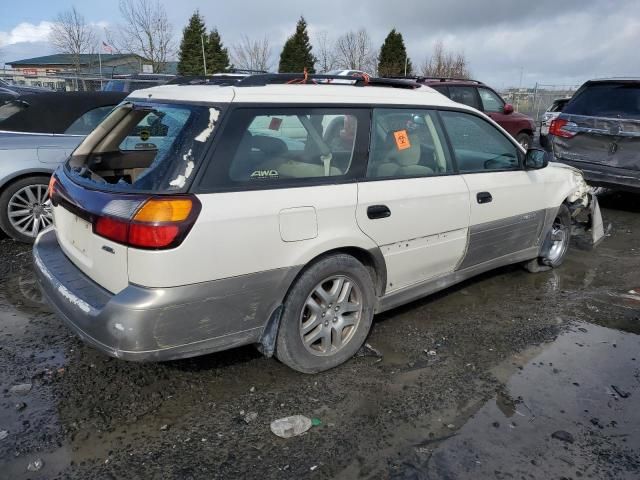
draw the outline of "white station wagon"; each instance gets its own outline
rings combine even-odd
[[[351,85],[301,80],[291,75],[255,75],[232,86],[162,86],[134,92],[95,128],[54,175],[49,186],[55,225],[38,237],[33,254],[42,289],[64,321],[88,343],[115,357],[131,360],[167,360],[204,354],[251,343],[298,371],[314,373],[339,365],[354,355],[369,334],[374,314],[394,308],[496,267],[521,262],[534,271],[560,266],[567,251],[573,222],[582,218],[597,241],[602,235],[600,212],[578,169],[548,162],[545,151],[524,151],[512,137],[484,114],[450,100],[430,88],[406,81],[356,78]]]

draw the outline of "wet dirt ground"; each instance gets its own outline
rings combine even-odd
[[[195,359],[159,364],[137,364],[111,359],[82,344],[44,305],[34,283],[29,248],[4,238],[0,244],[0,478],[181,478],[235,478],[552,479],[640,479],[640,293],[640,256],[640,196],[617,196],[601,198],[605,225],[612,224],[606,239],[594,252],[572,248],[565,264],[558,270],[531,275],[517,266],[500,269],[378,317],[368,341],[384,356],[363,355],[332,371],[313,376],[298,374],[249,347]],[[283,440],[270,433],[270,421],[295,413],[319,419],[322,423],[300,437]],[[30,384],[30,391],[16,392],[14,386]]]

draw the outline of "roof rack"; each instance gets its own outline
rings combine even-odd
[[[422,82],[430,80],[434,80],[442,82],[451,81],[459,81],[470,82],[475,83],[480,85],[484,85],[484,83],[480,81],[472,79],[465,78],[451,77],[427,76],[391,76],[386,78],[396,79],[400,79],[413,80],[417,82]]]
[[[309,74],[305,73],[288,73],[252,75],[241,80],[234,85],[238,87],[247,87],[264,86],[274,84],[308,84],[331,85],[349,85],[361,87],[364,86],[375,86],[396,88],[413,89],[423,86],[415,81],[411,81],[407,79],[373,78],[363,75],[350,75]],[[337,79],[340,82],[332,82]]]

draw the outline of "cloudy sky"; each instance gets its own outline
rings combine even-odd
[[[464,52],[469,62],[473,76],[499,88],[518,85],[531,86],[537,82],[547,84],[578,84],[590,77],[633,75],[640,76],[640,0],[474,0],[405,0],[401,1],[377,0],[358,1],[332,0],[313,1],[295,0],[258,0],[230,1],[158,0],[164,4],[175,29],[176,43],[188,18],[195,9],[199,9],[209,26],[218,28],[226,45],[235,44],[243,33],[256,38],[267,35],[273,47],[273,65],[284,41],[291,33],[298,17],[303,14],[309,24],[312,40],[317,32],[325,31],[333,39],[348,30],[366,27],[377,49],[391,28],[401,30],[414,65],[419,65],[428,57],[436,41],[443,41],[446,47]],[[54,52],[47,41],[50,24],[58,13],[74,4],[73,0],[31,0],[19,2],[0,1],[5,7],[0,18],[0,63]],[[115,26],[119,21],[117,0],[76,2],[77,7],[99,32],[105,26]]]

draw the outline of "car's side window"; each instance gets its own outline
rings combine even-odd
[[[504,108],[504,103],[502,99],[496,94],[492,91],[486,88],[479,88],[478,90],[483,106],[484,112],[503,112]]]
[[[375,108],[373,114],[373,118],[370,151],[367,172],[367,178],[412,177],[440,175],[453,172],[452,163],[447,154],[446,144],[438,123],[437,116],[434,111],[419,109],[409,109]]]
[[[459,86],[449,85],[449,96],[453,101],[467,105],[477,109],[481,108],[479,103],[478,98],[476,91],[476,87],[470,86]]]
[[[275,108],[239,108],[231,112],[219,144],[202,181],[203,188],[216,187],[230,188],[245,186],[252,188],[273,185],[307,184],[316,180],[345,177],[350,173],[360,121],[366,113],[362,110],[358,111],[344,108]]]
[[[497,170],[515,170],[520,169],[520,157],[518,148],[501,132],[491,124],[478,116],[469,113],[449,111],[442,111],[441,116],[454,152],[458,168],[461,173],[470,172],[477,172]]]

